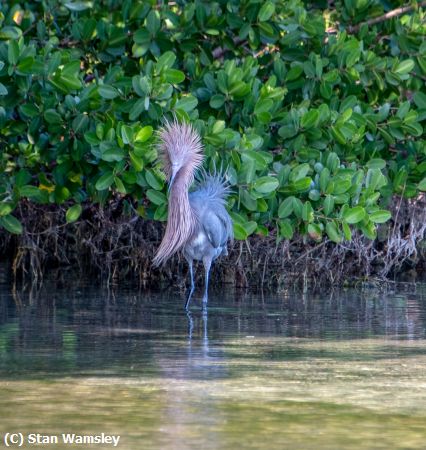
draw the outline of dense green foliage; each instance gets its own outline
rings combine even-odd
[[[105,203],[115,196],[123,196],[127,214],[135,208],[142,217],[164,220],[168,211],[165,184],[153,142],[162,118],[176,114],[180,119],[191,121],[201,133],[205,144],[206,167],[225,166],[233,189],[230,202],[236,237],[241,240],[253,233],[267,234],[276,228],[278,237],[291,238],[296,231],[319,241],[326,235],[335,242],[350,239],[353,226],[370,238],[376,237],[376,225],[391,218],[386,208],[394,194],[413,197],[426,188],[426,149],[422,123],[426,120],[426,71],[425,12],[419,8],[375,25],[355,26],[401,5],[397,2],[374,0],[345,0],[332,11],[297,0],[179,1],[157,6],[157,2],[140,0],[62,1],[47,0],[26,2],[2,2],[0,20],[0,143],[1,147],[0,224],[12,233],[23,229],[12,213],[23,197],[35,202],[65,204],[68,223],[79,219],[84,201]]]

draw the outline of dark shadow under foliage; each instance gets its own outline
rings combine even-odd
[[[141,286],[153,286],[172,283],[184,288],[187,266],[183,257],[177,255],[161,269],[151,267],[153,256],[164,232],[163,224],[137,217],[127,216],[122,213],[123,201],[117,198],[105,207],[86,205],[80,221],[65,225],[65,209],[58,206],[42,206],[23,201],[19,207],[19,218],[25,225],[25,232],[17,237],[4,232],[0,233],[0,242],[4,258],[10,259],[14,278],[34,282],[41,282],[46,275],[54,272],[59,280],[84,275],[114,284],[126,280],[136,281]],[[231,242],[229,257],[222,258],[214,264],[213,280],[229,283],[238,287],[249,286],[284,286],[289,283],[305,286],[309,284],[333,284],[365,279],[386,280],[403,277],[413,282],[425,265],[425,249],[426,215],[424,195],[415,201],[397,200],[392,208],[395,221],[381,226],[378,239],[370,241],[356,233],[351,241],[338,244],[328,241],[316,243],[298,235],[291,241],[278,241],[273,231],[268,237],[253,235],[246,240]],[[197,272],[199,279],[204,275],[201,266]]]

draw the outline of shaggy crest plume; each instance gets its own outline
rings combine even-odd
[[[181,166],[189,164],[188,170],[195,170],[201,166],[203,159],[203,146],[198,132],[193,128],[191,124],[183,123],[179,123],[176,117],[170,122],[166,120],[164,127],[159,130],[158,134],[159,138],[158,149],[164,164],[164,170],[168,179],[170,179],[172,172],[172,164],[176,164]]]
[[[154,265],[158,266],[164,263],[174,254],[183,248],[195,231],[197,224],[197,217],[190,205],[188,195],[188,189],[194,178],[194,172],[201,166],[203,159],[201,138],[190,124],[179,123],[175,117],[173,122],[165,122],[165,126],[159,131],[159,141],[158,148],[164,162],[164,169],[169,182],[175,169],[175,179],[171,188],[169,197],[168,220],[164,237],[153,260]]]
[[[207,173],[205,169],[202,169],[197,177],[197,190],[200,194],[206,198],[208,198],[212,201],[217,201],[225,205],[227,196],[231,193],[230,187],[226,179],[226,174],[221,171],[214,171],[214,173]]]

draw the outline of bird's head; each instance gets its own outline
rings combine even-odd
[[[202,164],[203,159],[201,139],[197,131],[195,131],[191,124],[179,123],[176,118],[171,122],[166,121],[163,128],[159,130],[159,139],[158,148],[163,159],[164,165],[164,169],[169,185],[170,190],[177,175],[181,170],[185,170],[187,176],[189,185],[192,182],[194,171],[199,168]]]

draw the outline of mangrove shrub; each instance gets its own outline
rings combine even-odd
[[[426,189],[426,150],[423,128],[426,117],[426,30],[425,11],[415,1],[392,17],[382,15],[401,6],[401,1],[347,0],[326,4],[296,0],[188,1],[162,2],[138,0],[65,1],[47,0],[20,2],[11,0],[0,4],[0,225],[13,234],[22,232],[22,226],[13,213],[23,198],[35,203],[64,205],[68,222],[77,221],[86,203],[107,205],[113,198],[123,199],[123,214],[138,214],[145,219],[166,220],[167,193],[155,146],[155,131],[166,117],[190,121],[204,138],[207,168],[225,170],[232,189],[229,204],[237,240],[255,233],[289,239],[297,232],[318,241],[326,236],[337,243],[350,238],[354,228],[374,240],[377,226],[391,218],[387,208],[393,196],[414,197]]]

